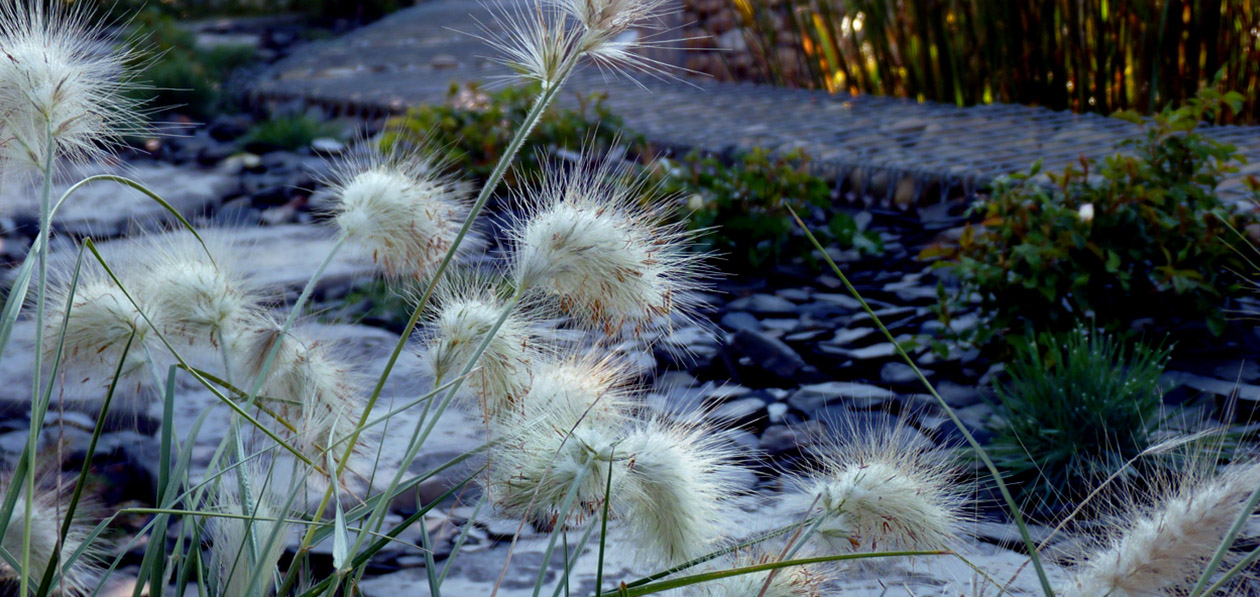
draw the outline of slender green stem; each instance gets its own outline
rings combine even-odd
[[[1050,597],[1055,594],[1022,514],[994,462],[953,410],[941,396],[904,349],[826,251],[813,234],[792,208],[787,207],[800,227],[853,297],[858,301],[899,355],[912,369],[920,381],[935,399],[982,461],[993,479],[1009,509],[1028,551],[1044,593]]]
[[[589,459],[578,470],[571,485],[562,502],[560,510],[554,524],[540,567],[533,592],[533,597],[539,597],[550,563],[551,556],[554,550],[558,535],[564,535],[568,518],[576,501],[577,495],[588,471]]]
[[[610,466],[605,489],[604,503],[602,508],[600,541],[597,562],[597,571],[595,587],[596,591],[600,591],[603,583],[604,563],[606,547],[608,521],[610,512],[611,490],[613,467]],[[615,456],[615,446],[610,452],[610,461],[613,461]]]
[[[451,553],[447,557],[440,575],[438,579],[438,585],[440,586],[449,572],[458,553],[466,540],[469,533],[474,526],[474,522],[482,508],[487,502],[487,497],[483,494],[477,503],[468,519],[452,547]]]
[[[27,451],[29,462],[26,472],[26,503],[22,536],[21,572],[20,577],[20,595],[29,595],[33,509],[32,505],[35,499],[35,481],[38,456],[36,452],[38,437],[46,407],[42,399],[43,374],[42,370],[43,336],[43,326],[46,304],[49,238],[51,234],[51,197],[52,177],[55,148],[50,121],[46,126],[46,157],[42,173],[43,178],[40,202],[40,242],[38,254],[38,274],[36,306],[35,344],[33,358],[33,389]]]

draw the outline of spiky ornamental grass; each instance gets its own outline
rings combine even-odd
[[[127,92],[134,87],[127,65],[135,60],[130,55],[117,51],[102,51],[98,44],[103,37],[98,28],[90,24],[88,9],[79,4],[49,3],[36,0],[17,0],[0,6],[0,106],[4,106],[0,131],[0,151],[6,171],[41,171],[55,158],[63,162],[85,162],[108,155],[112,146],[120,145],[124,135],[144,129],[141,105]]]
[[[566,495],[576,483],[574,518],[580,520],[592,513],[602,504],[614,446],[630,413],[633,403],[614,362],[575,357],[563,360],[538,362],[532,372],[530,387],[517,406],[500,417],[494,430],[500,442],[491,453],[491,467],[486,489],[492,500],[505,514],[548,524],[559,514]],[[624,475],[623,467],[613,467],[614,480]]]
[[[125,291],[102,268],[94,264],[84,264],[76,284],[72,288],[73,264],[67,264],[48,287],[49,311],[43,323],[45,339],[62,339],[61,330],[65,328],[61,365],[68,375],[104,387],[113,376],[127,348],[126,360],[121,369],[120,382],[142,386],[154,383],[148,361],[162,350],[160,341],[145,315],[155,321],[160,317],[159,310],[141,295]],[[49,341],[44,344],[45,362],[51,362],[58,348],[58,342]],[[129,350],[126,343],[135,333]],[[71,305],[67,318],[66,304]]]
[[[1136,501],[1120,509],[1115,530],[1102,546],[1085,556],[1076,573],[1071,594],[1087,597],[1126,597],[1169,596],[1185,594],[1204,572],[1205,566],[1237,518],[1241,515],[1251,492],[1260,485],[1260,462],[1229,466],[1218,474],[1190,472],[1148,501]]]
[[[440,165],[419,149],[349,159],[335,167],[335,174],[328,182],[338,200],[332,211],[334,221],[343,234],[368,254],[385,274],[392,277],[420,277],[437,265],[454,242],[459,229],[468,214],[467,191],[464,185],[442,174]],[[467,252],[475,243],[475,239],[465,239],[459,250]]]
[[[215,506],[216,512],[232,516],[213,517],[209,523],[208,534],[211,540],[210,567],[221,597],[270,594],[274,585],[273,578],[287,545],[289,525],[282,521],[285,517],[281,504],[276,503],[271,491],[263,490],[261,496],[252,500],[247,507],[243,507],[238,494],[229,484],[224,486],[217,495]],[[254,482],[264,480],[265,476],[251,466],[247,466],[250,470],[248,474]],[[276,541],[269,542],[270,536],[278,530],[279,535]],[[251,584],[251,578],[260,577]]]
[[[82,555],[69,568],[63,565],[84,543],[91,528],[86,520],[92,508],[88,505],[80,504],[65,536],[61,535],[73,483],[58,483],[59,472],[51,467],[41,467],[37,477],[35,498],[31,499],[24,493],[19,496],[0,544],[11,554],[22,554],[23,521],[29,507],[32,521],[30,570],[27,576],[32,586],[38,586],[46,571],[54,553],[59,554],[58,571],[60,579],[53,594],[62,595],[80,595],[88,593],[94,586],[99,576],[99,563],[104,554],[99,543],[90,543]],[[0,559],[0,579],[15,580],[21,576],[19,572]],[[8,470],[0,475],[0,494],[7,492],[14,480]]]
[[[431,333],[426,343],[428,359],[439,382],[451,380],[465,368],[483,339],[509,306],[508,302],[486,283],[469,279],[446,282],[435,298],[434,307],[429,316]],[[480,399],[482,412],[489,417],[497,417],[513,408],[530,387],[532,369],[553,353],[548,331],[541,322],[531,316],[532,310],[518,308],[513,310],[487,346],[465,386],[470,386]]]
[[[916,549],[946,549],[953,543],[957,535],[962,496],[954,483],[955,469],[947,455],[912,439],[917,431],[900,425],[892,428],[851,429],[847,440],[826,453],[818,474],[798,481],[798,489],[785,497],[785,506],[804,520],[806,515],[818,519],[813,537],[828,553]]]
[[[323,344],[291,333],[282,336],[279,325],[271,325],[254,331],[241,354],[238,367],[248,380],[256,380],[261,375],[267,356],[277,342],[281,343],[261,388],[260,396],[270,400],[268,405],[297,430],[290,434],[296,447],[314,463],[322,467],[330,454],[338,461],[346,448],[342,443],[329,450],[331,446],[352,435],[364,407],[362,400],[364,394],[361,376],[353,367],[337,359]],[[367,453],[370,434],[361,434],[353,452]]]
[[[616,72],[625,69],[641,70],[656,75],[664,75],[674,67],[646,56],[644,50],[671,46],[672,40],[654,39],[659,31],[646,36],[630,29],[634,27],[647,31],[656,28],[653,18],[663,14],[666,0],[535,0],[532,6],[519,6],[514,10],[507,8],[497,17],[505,25],[503,33],[496,33],[485,27],[482,39],[497,50],[500,56],[496,61],[512,69],[521,79],[540,82],[545,90],[554,88],[579,66],[580,59],[588,58],[599,66]]]
[[[657,419],[642,423],[628,433],[617,446],[617,451],[629,457],[623,489],[617,496],[617,510],[634,533],[636,547],[652,563],[672,565],[695,559],[711,551],[717,541],[725,535],[726,502],[739,493],[740,488],[735,479],[739,469],[734,444],[724,435],[704,425],[685,422],[671,423]]]
[[[143,260],[133,259],[134,266],[128,277],[136,281],[135,295],[145,297],[161,316],[154,321],[167,339],[182,338],[191,346],[207,346],[216,351],[226,341],[228,353],[234,353],[241,348],[238,344],[249,329],[258,325],[262,311],[260,295],[248,279],[239,273],[241,269],[227,243],[212,235],[205,237],[208,249],[187,233],[169,233],[150,237],[137,252],[145,256]]]
[[[688,246],[694,235],[678,223],[668,223],[663,210],[668,198],[660,197],[643,175],[634,173],[629,165],[610,154],[592,166],[577,166],[567,171],[553,170],[515,199],[527,214],[516,223],[512,230],[514,275],[518,287],[526,291],[543,293],[557,300],[561,309],[585,327],[617,336],[625,327],[636,329],[661,318],[694,319],[696,304],[694,294],[713,271],[705,264],[705,255],[691,251]]]

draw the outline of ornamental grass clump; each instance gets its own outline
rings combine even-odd
[[[707,594],[793,596],[828,594],[827,582],[843,577],[841,562],[880,558],[946,556],[959,547],[961,489],[949,460],[913,441],[916,432],[859,430],[782,497],[788,514],[743,525],[736,507],[750,501],[743,463],[757,456],[712,424],[710,409],[686,415],[649,405],[645,379],[614,355],[636,342],[649,349],[696,318],[711,272],[691,233],[662,216],[676,200],[634,175],[614,150],[546,166],[532,186],[514,190],[504,243],[481,243],[478,219],[528,136],[575,68],[588,61],[646,66],[628,29],[665,5],[657,0],[556,0],[507,16],[509,58],[543,86],[499,161],[471,201],[458,177],[419,150],[349,161],[333,181],[332,247],[290,306],[273,313],[230,248],[177,217],[179,231],[156,235],[127,255],[116,255],[83,238],[78,260],[48,277],[49,243],[55,208],[81,185],[54,199],[50,179],[54,165],[108,150],[114,123],[94,110],[127,108],[130,103],[66,104],[43,124],[97,122],[89,131],[61,125],[30,155],[9,158],[6,168],[42,167],[41,232],[0,313],[0,348],[6,347],[24,309],[33,306],[35,342],[30,427],[11,482],[0,485],[0,575],[17,575],[18,595],[93,594],[125,563],[148,591],[221,597],[356,595],[381,552],[416,549],[428,594],[438,595],[476,520],[464,520],[442,568],[436,560],[435,509],[472,495],[474,511],[515,518],[522,533],[512,541],[495,585],[503,587],[518,541],[544,536],[532,594],[564,591],[580,553],[598,553],[597,585],[633,596],[681,590]],[[341,250],[354,247],[371,256],[382,279],[416,288],[414,309],[389,355],[364,363],[350,358],[304,317],[321,279]],[[76,521],[114,393],[144,384],[150,412],[162,412],[152,505],[126,507],[89,529]],[[34,472],[49,459],[39,442],[50,410],[61,407],[63,381],[87,379],[100,389],[100,411],[80,469],[49,495]],[[1253,509],[1253,497],[1211,483],[1195,483],[1189,503],[1199,527],[1216,529]],[[21,31],[63,19],[33,0],[0,10],[0,60],[23,61],[33,53]],[[96,575],[95,557],[111,524],[123,516],[143,523]],[[463,451],[444,464],[416,470],[433,435],[458,431]],[[17,95],[1,114],[35,115],[39,99]],[[482,416],[470,429],[452,429],[452,405]],[[83,181],[125,185],[157,200],[141,183],[110,174]],[[421,352],[420,371],[394,372],[410,346]],[[613,569],[646,573],[640,579],[604,578]],[[566,566],[559,575],[551,557],[563,544]],[[121,71],[99,94],[122,88],[127,78]],[[1050,584],[1034,549],[1030,554],[1045,587]],[[625,536],[628,549],[609,549],[607,542]],[[464,259],[476,249],[487,251],[486,259]]]

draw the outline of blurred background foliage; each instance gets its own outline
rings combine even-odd
[[[1000,102],[1105,113],[1130,108],[1147,114],[1194,97],[1199,88],[1219,76],[1222,88],[1243,92],[1246,105],[1235,115],[1221,115],[1222,122],[1253,123],[1260,121],[1260,0],[731,0],[762,79],[781,85],[903,97],[965,105]]]

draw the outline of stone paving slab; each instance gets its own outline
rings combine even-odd
[[[759,146],[781,151],[800,146],[814,156],[818,174],[903,208],[935,202],[962,191],[968,194],[997,175],[1025,170],[1040,158],[1048,171],[1060,170],[1083,155],[1094,158],[1111,152],[1117,142],[1138,132],[1136,125],[1094,114],[1076,114],[1016,105],[991,105],[965,108],[882,97],[850,95],[703,80],[666,80],[645,75],[621,76],[590,66],[575,75],[562,101],[575,106],[574,92],[607,91],[609,107],[626,120],[627,127],[663,147],[723,152]],[[481,22],[493,27],[491,8],[529,3],[533,0],[498,0],[482,4],[461,0],[430,0],[342,37],[312,46],[271,67],[252,87],[251,97],[264,104],[297,103],[322,106],[337,113],[376,115],[401,112],[410,105],[442,103],[451,82],[488,81],[508,73],[488,58],[493,50],[475,36]],[[1213,127],[1209,134],[1237,145],[1255,163],[1260,161],[1260,127]],[[1220,186],[1221,195],[1234,200],[1245,196],[1240,176],[1259,171],[1255,164]]]

